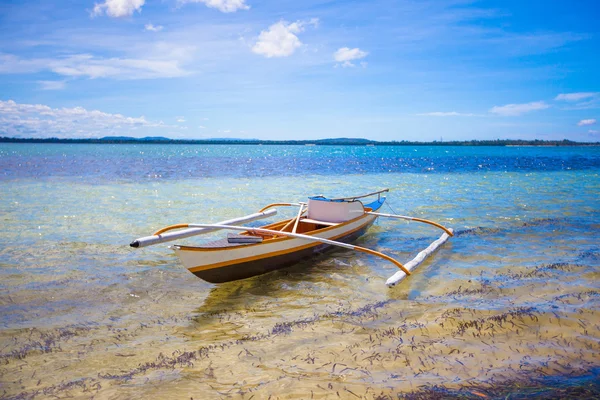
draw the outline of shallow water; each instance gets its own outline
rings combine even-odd
[[[376,398],[441,386],[486,396],[500,382],[538,381],[550,377],[566,382],[598,374],[600,347],[600,252],[599,239],[600,148],[514,148],[267,146],[88,145],[4,145],[0,145],[1,202],[0,263],[0,397],[5,398],[89,397],[102,398],[269,398]],[[388,289],[383,282],[396,271],[392,263],[360,253],[337,250],[281,271],[241,281],[212,286],[186,271],[165,244],[141,249],[130,249],[128,242],[172,223],[218,221],[253,212],[274,201],[300,201],[315,193],[338,197],[386,187],[391,189],[385,211],[428,218],[454,228],[457,234],[398,287]],[[380,219],[357,243],[407,262],[441,233],[428,225]],[[279,217],[296,211],[280,209]]]

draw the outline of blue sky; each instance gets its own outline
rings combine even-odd
[[[378,140],[419,140],[522,139],[600,141],[600,1],[471,1],[449,0],[416,1],[165,0],[39,1],[0,2],[0,136],[43,137],[164,136],[174,138],[207,138],[312,139],[332,137],[360,137]]]

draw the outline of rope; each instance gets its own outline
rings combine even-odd
[[[394,210],[389,203],[390,202],[385,202],[385,204],[389,207],[393,214],[397,214]]]

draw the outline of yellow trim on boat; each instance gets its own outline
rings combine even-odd
[[[454,236],[453,232],[449,229],[440,224],[437,223],[429,220],[413,217],[412,216],[412,220],[416,221],[421,222],[435,226],[443,230],[450,236]]]
[[[194,272],[219,268],[226,266],[230,266],[251,261],[283,255],[313,247],[323,244],[319,242],[315,242],[304,245],[295,247],[289,249],[272,252],[228,261],[190,268],[187,269],[192,273]],[[224,248],[203,248],[179,246],[177,247],[181,250],[190,251],[224,251]],[[328,239],[331,240],[335,240],[339,238],[355,232],[365,227],[369,222],[369,221],[352,230],[347,231]],[[290,240],[294,237],[279,237],[268,241]],[[266,243],[265,242],[261,243],[245,245],[244,248],[264,244]],[[323,228],[322,231],[329,230],[334,227]],[[366,216],[364,215],[358,218]],[[348,221],[349,223],[353,221]]]
[[[188,224],[174,224],[176,225],[171,225],[163,228],[157,231],[153,234],[154,236],[159,235],[167,231],[175,229],[186,228],[188,227]]]
[[[345,226],[355,222],[370,215],[364,214],[356,218],[336,225],[334,226],[330,226],[309,232],[312,234],[317,233],[327,232],[333,229]],[[221,251],[228,247],[199,247],[193,246],[177,245],[178,248],[183,250],[190,251]],[[290,240],[294,238],[291,237],[283,236],[279,236],[268,239],[261,243],[246,244],[244,248],[263,245],[267,243],[274,243],[278,241]],[[275,227],[286,222],[293,221],[293,219],[276,222],[259,228],[267,229],[280,230]],[[248,233],[248,230],[240,233],[243,234]],[[342,236],[336,236],[337,239]],[[357,230],[352,230],[351,233]]]
[[[257,212],[262,212],[270,208],[278,206],[292,206],[295,204],[289,203],[273,203],[264,207]]]

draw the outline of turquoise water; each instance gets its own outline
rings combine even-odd
[[[455,391],[477,386],[478,393],[490,393],[496,383],[557,377],[563,382],[597,373],[600,362],[600,250],[599,240],[600,147],[453,147],[85,145],[0,144],[1,224],[0,239],[0,397],[5,398],[41,398],[70,395],[79,398],[172,398],[270,397],[372,398],[442,386]],[[129,248],[129,241],[175,223],[214,222],[252,213],[269,203],[303,201],[309,195],[347,196],[390,187],[386,211],[430,219],[453,228],[458,234],[399,286],[388,289],[384,281],[396,271],[392,263],[342,249],[267,275],[220,285],[204,283],[183,268],[166,244],[142,249]],[[429,225],[380,219],[356,244],[381,251],[406,263],[441,234]],[[297,211],[280,208],[281,219]],[[189,238],[188,244],[205,238]]]

